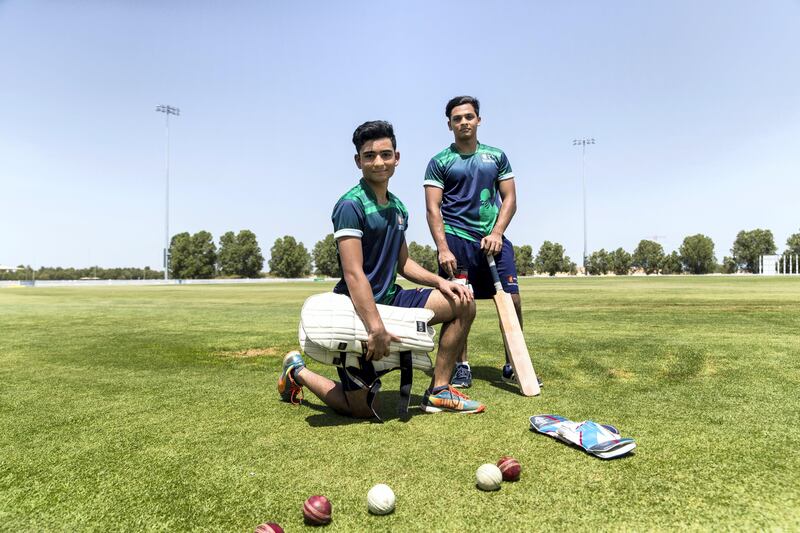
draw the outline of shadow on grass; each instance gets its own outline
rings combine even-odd
[[[395,421],[408,422],[412,416],[423,414],[418,408],[422,400],[422,396],[411,394],[408,413],[401,415],[397,412],[400,399],[399,391],[394,390],[382,391],[378,395],[378,405],[377,410],[384,422]],[[367,419],[354,418],[347,415],[340,414],[324,404],[304,401],[304,405],[318,412],[306,418],[307,423],[313,427],[323,427],[340,426],[354,424],[362,424],[379,423],[375,418]]]
[[[473,380],[477,379],[488,382],[491,385],[503,391],[520,394],[520,390],[518,386],[514,384],[507,383],[502,380],[502,369],[500,368],[489,366],[471,366]]]

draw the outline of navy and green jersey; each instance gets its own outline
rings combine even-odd
[[[500,181],[514,178],[510,164],[503,150],[479,143],[476,152],[469,155],[461,155],[453,144],[432,158],[425,173],[424,185],[438,187],[443,190],[441,209],[445,232],[473,241],[479,241],[491,232],[495,224],[499,211],[498,185]]]
[[[375,302],[379,304],[391,304],[399,288],[396,284],[397,264],[400,250],[405,240],[405,233],[408,223],[408,212],[402,202],[393,193],[387,192],[388,203],[384,205],[379,204],[374,193],[365,180],[361,179],[359,183],[340,198],[333,209],[334,239],[351,236],[360,238],[363,255],[363,270],[371,286]],[[334,288],[334,292],[350,295],[345,281],[343,277]]]

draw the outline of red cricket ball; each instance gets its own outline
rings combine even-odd
[[[277,524],[273,522],[269,522],[267,523],[263,523],[256,527],[255,533],[284,533],[283,528]]]
[[[324,525],[331,522],[332,504],[325,496],[316,495],[310,497],[304,502],[303,509],[303,513],[306,523],[310,525]]]
[[[518,481],[521,473],[521,465],[516,459],[510,456],[504,456],[496,463],[501,471],[502,475],[504,481]]]

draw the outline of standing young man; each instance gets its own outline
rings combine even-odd
[[[353,140],[356,149],[355,162],[362,173],[361,181],[341,197],[334,207],[332,218],[339,259],[343,275],[333,291],[349,296],[368,333],[367,359],[378,360],[389,354],[389,342],[399,340],[387,331],[375,304],[432,309],[434,316],[430,324],[442,323],[432,383],[424,395],[421,410],[432,413],[446,411],[465,413],[479,413],[486,409],[481,403],[470,399],[449,385],[450,378],[456,359],[462,350],[475,314],[475,305],[470,292],[464,287],[428,272],[409,257],[405,237],[409,215],[402,202],[388,190],[389,181],[399,163],[400,154],[396,149],[396,139],[391,124],[383,121],[365,122],[354,131]],[[336,411],[359,418],[372,418],[373,413],[367,401],[369,378],[353,368],[338,369],[340,383],[308,370],[299,352],[290,352],[284,359],[278,387],[282,400],[295,402],[301,397],[303,385]],[[405,290],[396,284],[397,272],[412,282],[435,288]]]
[[[503,150],[478,143],[477,131],[481,121],[479,100],[470,96],[457,96],[446,104],[447,126],[454,134],[454,143],[434,156],[427,167],[424,181],[428,224],[437,248],[440,275],[447,277],[465,273],[474,290],[474,297],[480,299],[492,298],[495,291],[486,257],[487,252],[493,254],[504,291],[511,295],[521,325],[522,317],[513,246],[504,234],[516,210],[516,196],[513,171]],[[472,376],[466,353],[466,342],[451,381],[453,387],[471,387]],[[504,381],[513,381],[513,371],[506,353],[506,360],[502,373]]]

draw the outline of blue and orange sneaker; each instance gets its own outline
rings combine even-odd
[[[294,377],[294,373],[298,370],[306,366],[301,354],[297,351],[291,351],[283,358],[282,370],[278,382],[278,391],[281,396],[282,400],[297,405],[301,403],[303,395],[303,387],[297,384]]]
[[[421,406],[421,410],[427,413],[450,412],[466,414],[480,413],[485,411],[485,406],[478,401],[469,399],[468,397],[451,386],[447,386],[434,393],[435,389],[426,391]]]

